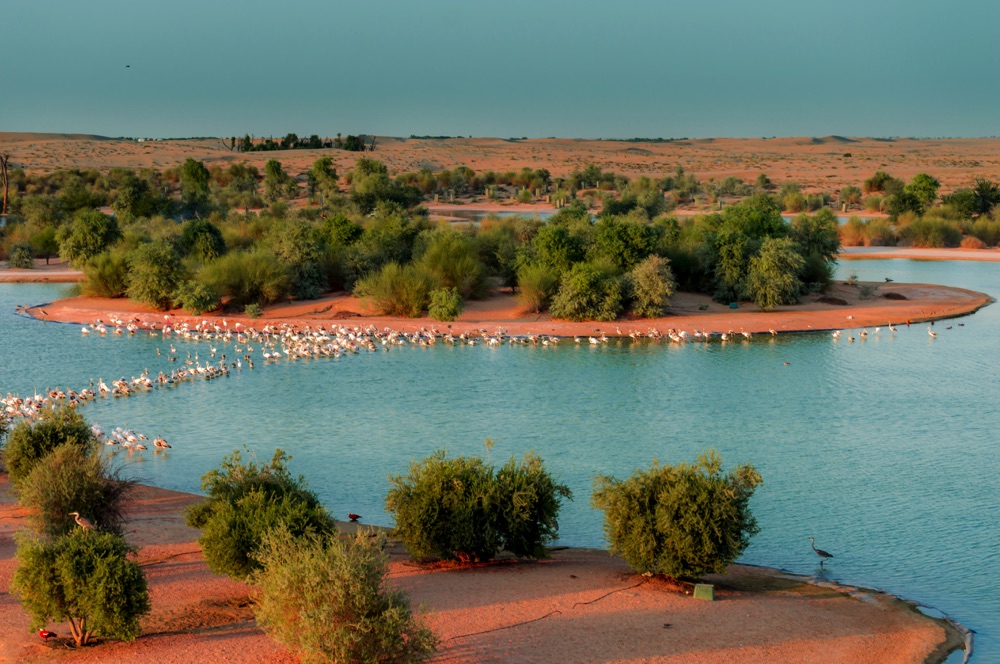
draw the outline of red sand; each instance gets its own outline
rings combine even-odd
[[[504,561],[493,565],[464,568],[451,566],[421,567],[410,562],[398,542],[390,548],[390,582],[409,593],[414,607],[422,606],[428,624],[441,638],[441,648],[432,661],[444,664],[483,662],[752,662],[771,661],[877,663],[940,661],[944,652],[961,644],[959,634],[949,625],[923,616],[905,603],[874,591],[806,584],[803,579],[765,569],[733,566],[727,575],[705,579],[716,584],[716,602],[699,601],[678,591],[677,585],[629,573],[622,561],[601,551],[576,549],[557,550],[551,560],[537,563]],[[108,642],[77,652],[68,647],[66,624],[47,625],[61,637],[44,645],[28,627],[28,618],[8,592],[14,566],[12,532],[24,527],[24,512],[12,499],[5,474],[0,479],[0,660],[41,661],[65,656],[74,661],[185,663],[199,661],[292,662],[297,661],[256,627],[249,606],[250,587],[213,575],[204,563],[195,531],[184,525],[180,510],[201,499],[188,494],[142,486],[133,504],[130,539],[142,548],[140,556],[151,590],[152,612],[143,622],[143,634],[134,644]],[[812,556],[805,545],[802,556]]]

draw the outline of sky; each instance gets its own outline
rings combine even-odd
[[[1000,54],[994,43],[1000,4],[989,0],[613,0],[506,0],[497,3],[472,0],[173,0],[166,2],[123,0],[0,0],[4,62],[0,67],[0,131],[60,132],[142,137],[330,135],[343,134],[614,138],[644,137],[881,136],[996,136],[1000,89],[995,83]]]

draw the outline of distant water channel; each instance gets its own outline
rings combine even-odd
[[[356,511],[369,523],[390,524],[383,507],[388,475],[441,447],[455,454],[484,454],[484,438],[492,438],[496,462],[534,449],[575,494],[560,518],[561,544],[603,547],[600,514],[588,506],[592,479],[597,471],[623,476],[653,461],[693,460],[700,451],[715,447],[728,465],[753,462],[765,479],[751,503],[762,529],[741,560],[878,588],[936,607],[978,632],[975,661],[1000,662],[1000,609],[995,590],[1000,581],[1000,371],[1000,304],[965,318],[938,322],[933,340],[923,324],[870,336],[862,342],[833,341],[828,332],[756,338],[750,343],[667,345],[622,342],[596,348],[567,342],[547,347],[411,347],[335,359],[264,365],[216,381],[190,383],[125,399],[107,399],[85,406],[83,415],[107,428],[122,425],[172,442],[171,454],[124,460],[143,482],[197,493],[200,476],[234,448],[247,444],[266,460],[278,445],[293,454],[293,471],[303,474],[339,518]],[[0,391],[26,393],[56,385],[81,389],[93,378],[113,379],[173,368],[155,350],[167,346],[158,338],[81,337],[79,326],[37,322],[15,314],[15,304],[47,302],[63,296],[64,286],[0,284]],[[991,263],[852,260],[840,266],[841,278],[855,272],[862,280],[939,283],[1000,295],[1000,266]],[[808,536],[836,556],[822,571],[809,546]],[[210,344],[178,344],[180,352],[207,358]]]

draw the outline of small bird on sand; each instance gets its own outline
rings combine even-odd
[[[69,515],[75,517],[74,520],[79,526],[85,530],[95,530],[95,527],[91,521],[84,517],[81,517],[78,512],[70,512]]]
[[[44,641],[58,637],[56,633],[46,630],[43,628],[38,631],[39,637]]]
[[[358,514],[353,513],[349,513],[348,515],[350,522],[358,522],[361,517],[362,519],[362,516]]]
[[[834,556],[828,552],[824,550],[816,548],[814,542],[814,538],[812,537],[807,538],[811,543],[811,545],[814,551],[820,558],[821,562],[821,566],[824,564],[826,559],[833,558]]]

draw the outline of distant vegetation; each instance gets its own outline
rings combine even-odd
[[[179,306],[196,314],[219,309],[254,313],[276,301],[313,299],[329,291],[352,290],[385,314],[454,320],[469,301],[509,288],[527,310],[575,320],[662,316],[676,290],[706,293],[721,302],[752,301],[766,309],[790,304],[829,285],[834,261],[841,245],[886,245],[992,247],[1000,244],[1000,186],[984,178],[941,197],[939,180],[922,172],[906,183],[883,171],[834,191],[806,191],[794,182],[775,183],[763,172],[750,182],[731,176],[705,183],[681,167],[657,177],[630,178],[589,164],[558,177],[543,168],[480,172],[466,166],[394,173],[378,160],[362,155],[351,169],[338,174],[330,155],[321,155],[302,173],[289,172],[279,159],[269,159],[262,170],[242,162],[208,165],[192,159],[171,169],[60,170],[50,174],[28,174],[17,168],[8,169],[10,215],[0,243],[0,258],[27,268],[31,259],[59,255],[86,272],[86,293],[110,297],[128,297],[161,310]],[[484,219],[482,223],[456,226],[430,221],[422,204],[429,200],[464,200],[474,196],[496,201],[547,202],[559,212],[545,222],[533,217]],[[328,140],[290,134],[281,140],[231,139],[232,145],[254,151],[337,146],[365,150],[365,137]],[[840,225],[832,205],[855,217]],[[675,216],[678,207],[699,209],[695,216]],[[881,216],[862,221],[865,210]]]

